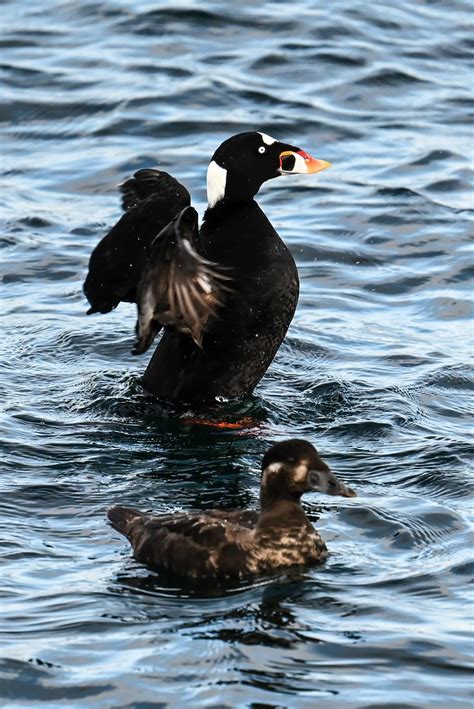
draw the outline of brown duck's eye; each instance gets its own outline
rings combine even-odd
[[[335,481],[331,480],[329,480],[329,487],[334,488],[336,487],[336,485]]]

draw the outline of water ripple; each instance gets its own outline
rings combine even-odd
[[[377,4],[368,8],[344,1],[321,7],[311,2],[226,5],[123,0],[51,1],[47,12],[37,1],[3,2],[0,127],[3,136],[2,249],[4,306],[0,433],[4,464],[0,504],[2,579],[0,620],[4,624],[0,695],[9,706],[139,706],[211,705],[248,706],[314,706],[317,701],[352,707],[359,696],[366,706],[468,705],[471,680],[468,674],[472,529],[471,348],[465,331],[472,314],[472,171],[468,156],[472,138],[472,56],[468,8],[465,2]],[[120,214],[116,185],[136,169],[157,164],[186,183],[202,216],[205,205],[205,169],[218,143],[235,132],[258,128],[334,163],[320,179],[277,180],[261,189],[260,203],[297,258],[302,296],[289,335],[253,398],[205,412],[210,419],[251,417],[253,424],[238,433],[190,423],[190,413],[157,403],[139,388],[145,360],[131,357],[135,309],[123,303],[112,315],[86,319],[81,286],[91,248]],[[308,497],[304,507],[327,541],[331,553],[325,566],[231,586],[182,586],[137,564],[105,521],[105,507],[116,501],[158,511],[257,504],[260,458],[270,442],[290,436],[308,436],[360,496],[354,500]]]

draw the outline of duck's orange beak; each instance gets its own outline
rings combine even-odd
[[[331,167],[331,163],[326,161],[314,158],[304,151],[300,150],[298,151],[284,151],[279,155],[280,163],[279,173],[284,174],[311,174],[319,172],[327,168]]]

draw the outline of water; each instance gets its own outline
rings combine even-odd
[[[474,379],[469,368],[470,289],[469,225],[473,207],[469,179],[472,50],[467,3],[415,2],[364,4],[349,2],[165,2],[125,0],[11,0],[2,3],[3,262],[4,336],[1,341],[4,463],[0,497],[1,597],[1,694],[4,707],[280,707],[469,706],[472,607],[467,587],[471,573],[468,403]],[[205,206],[205,169],[215,147],[226,137],[249,128],[262,130],[334,163],[322,175],[275,180],[262,188],[259,202],[296,257],[303,287],[296,317],[277,358],[251,399],[223,409],[229,420],[250,415],[260,423],[247,431],[224,431],[186,423],[149,400],[137,383],[147,359],[131,357],[135,309],[125,303],[108,316],[87,317],[81,286],[91,248],[120,215],[116,185],[138,168],[159,164],[186,183],[201,214]],[[304,507],[327,541],[331,555],[325,566],[236,588],[201,590],[178,587],[132,561],[127,543],[105,524],[106,505],[122,502],[158,511],[256,503],[261,455],[270,442],[290,436],[308,437],[359,496],[354,500],[309,496]]]

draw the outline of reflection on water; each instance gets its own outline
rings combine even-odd
[[[2,568],[0,694],[8,706],[216,706],[382,706],[468,706],[469,607],[467,585],[472,577],[468,407],[473,385],[466,334],[470,326],[472,261],[469,240],[472,197],[469,166],[472,55],[466,3],[403,2],[366,7],[345,1],[318,7],[311,2],[230,4],[117,0],[65,1],[8,0],[3,5],[1,128],[4,136],[2,261],[5,302],[5,335],[0,345],[3,412],[1,434],[5,465],[0,502]],[[253,397],[206,413],[204,417],[251,418],[255,423],[241,431],[217,430],[192,422],[193,412],[166,408],[143,393],[138,382],[147,358],[131,358],[135,309],[124,304],[108,316],[86,318],[81,286],[91,248],[120,214],[116,186],[135,169],[158,164],[186,183],[201,214],[205,206],[205,169],[216,146],[230,134],[257,128],[333,162],[333,168],[320,176],[276,180],[263,186],[259,201],[297,259],[302,284],[299,307],[287,339]],[[251,506],[257,503],[260,457],[271,441],[291,436],[308,437],[360,496],[355,499],[308,497],[304,507],[332,551],[325,566],[231,587],[186,587],[136,564],[125,541],[105,524],[105,508],[116,501],[158,511],[217,506]]]

